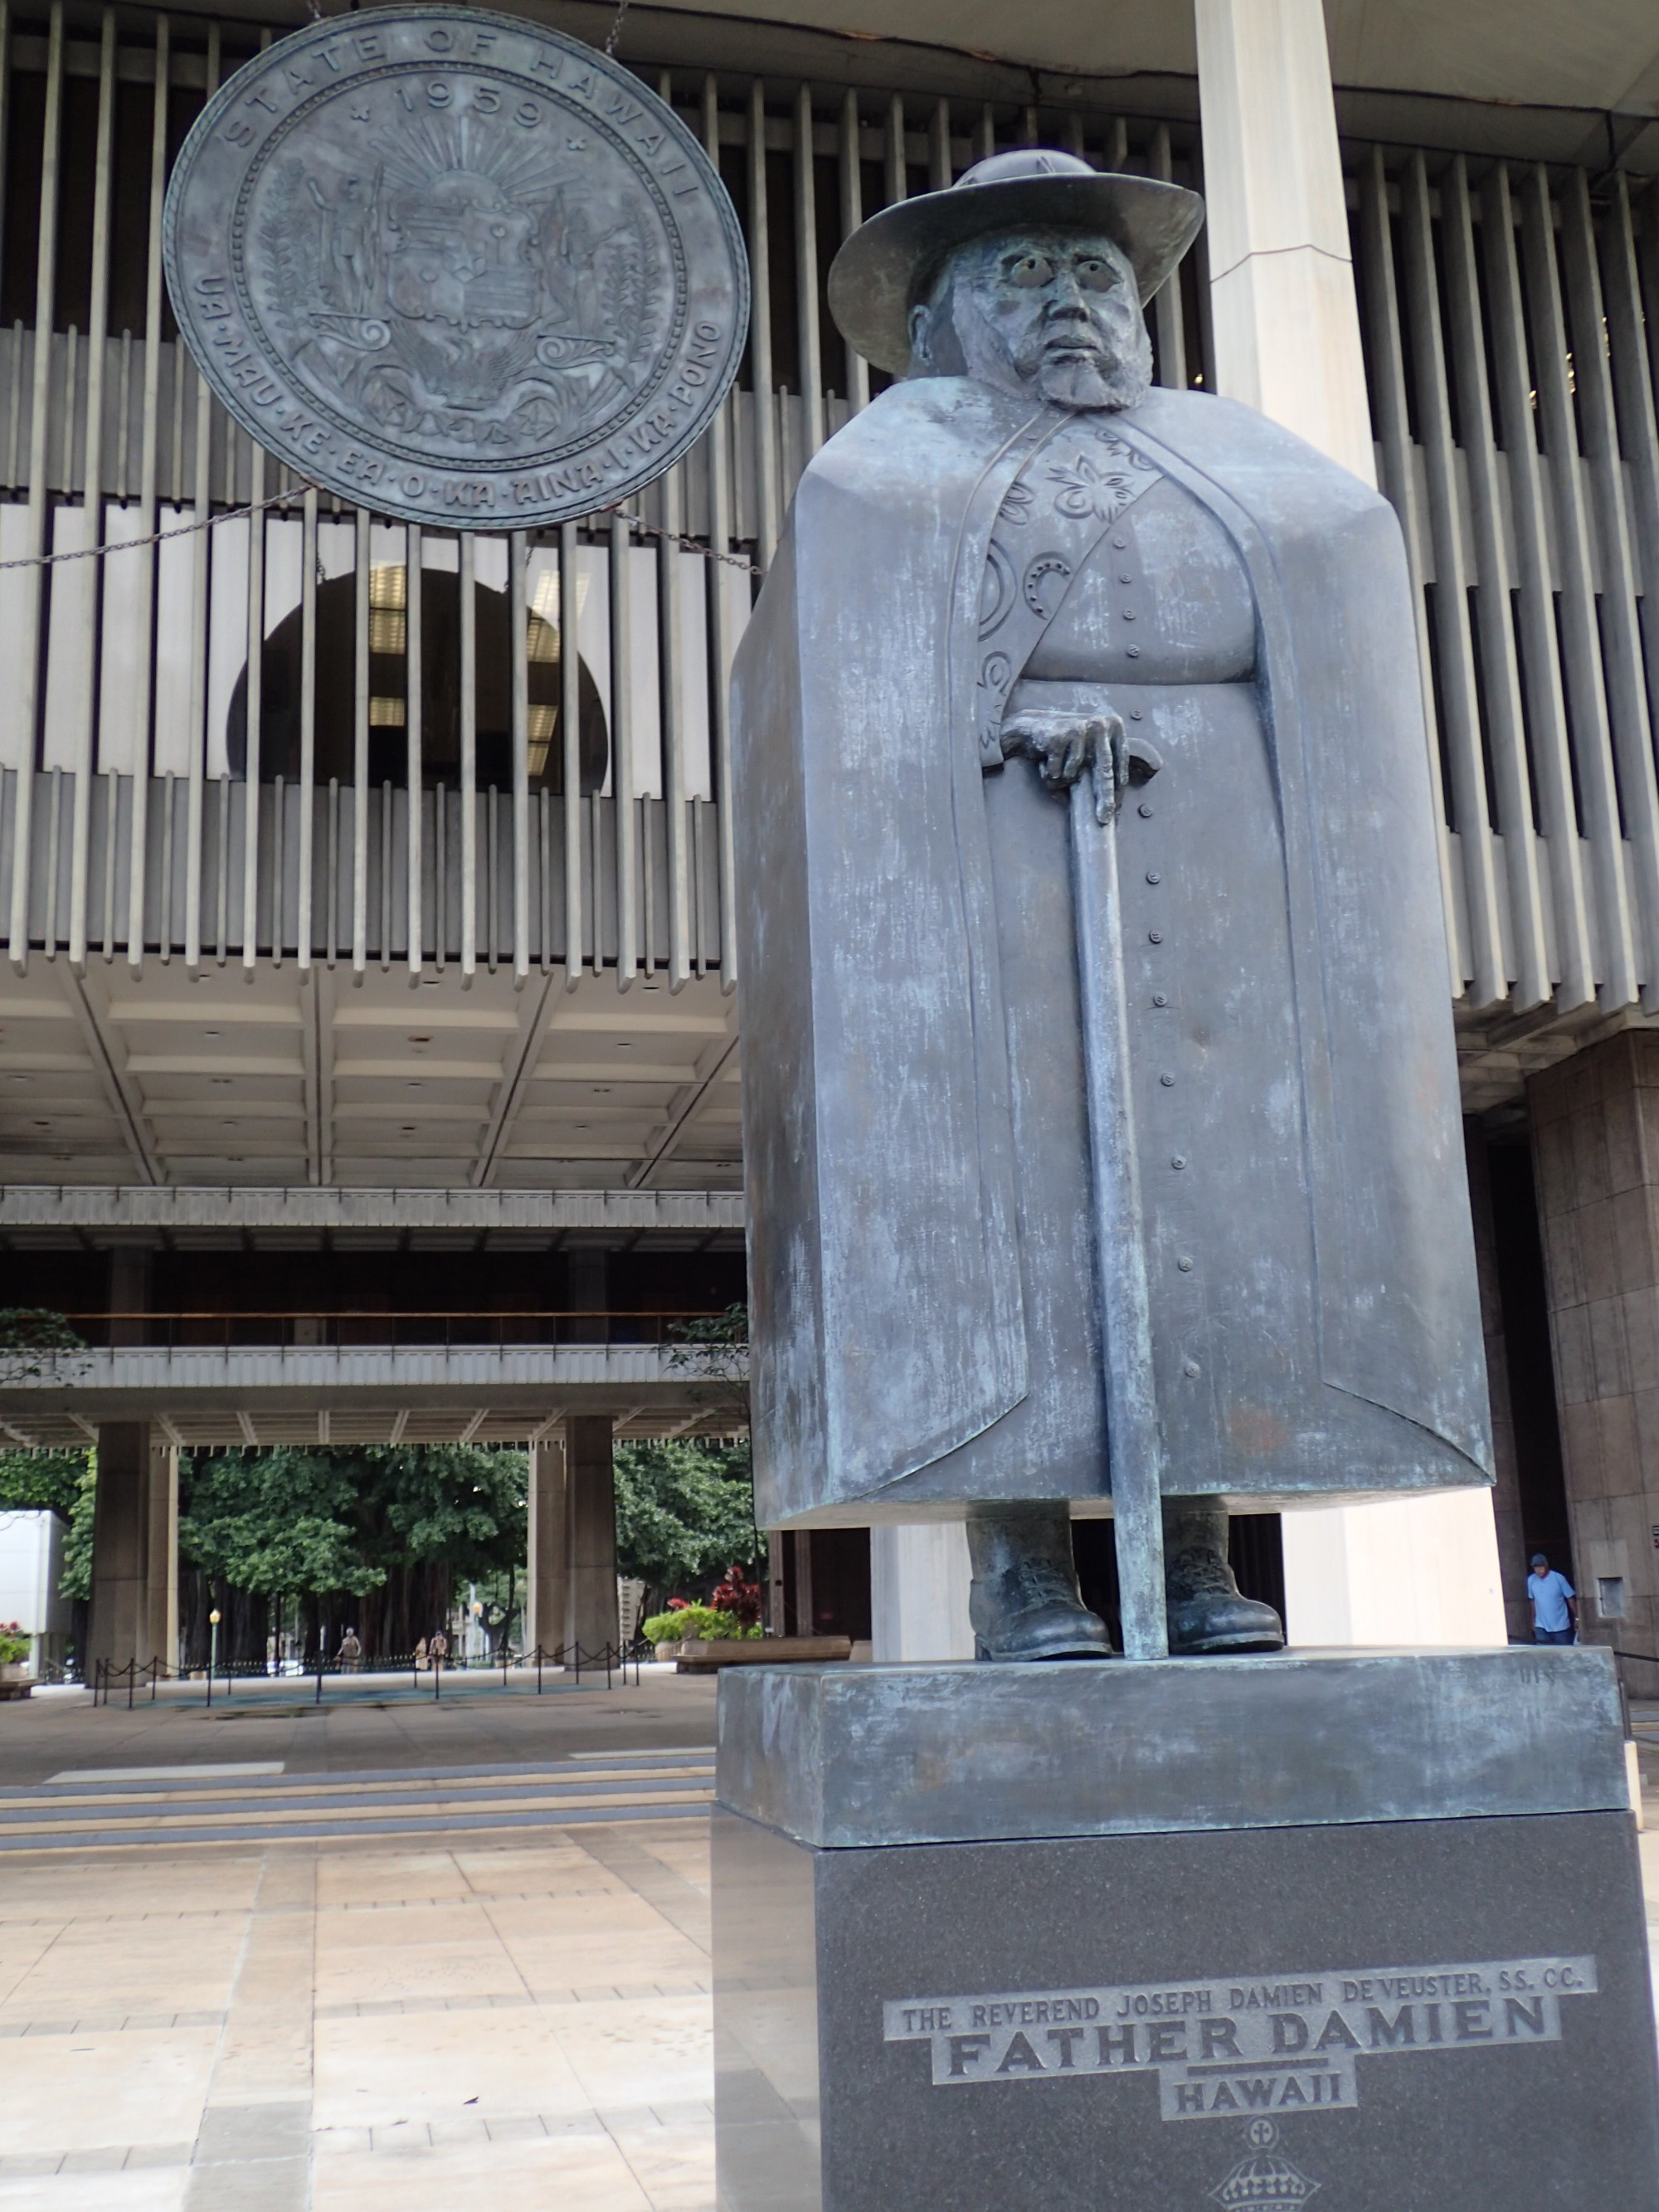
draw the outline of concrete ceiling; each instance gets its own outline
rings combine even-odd
[[[731,0],[630,0],[617,56],[651,81],[661,67],[712,72],[731,83],[759,73],[779,98],[799,85],[862,88],[876,96],[994,106],[1005,133],[1017,127],[1017,112],[1035,106],[1041,127],[1059,109],[1195,125],[1198,112],[1192,0],[1152,8],[1060,0],[767,0],[746,9]],[[1620,167],[1638,177],[1659,172],[1659,13],[1648,0],[1597,0],[1577,8],[1546,0],[1325,0],[1340,126],[1346,138],[1503,158]],[[280,27],[380,0],[172,0],[168,13]],[[528,15],[591,45],[604,46],[617,21],[616,0],[493,0],[504,11]],[[88,37],[96,34],[94,0],[65,0],[71,21]]]
[[[1659,96],[1659,13],[1649,0],[1591,0],[1590,5],[1568,5],[1565,0],[1325,0],[1334,80],[1340,86],[1426,93],[1462,99],[1653,113]],[[1191,6],[1076,5],[1076,0],[1027,0],[1017,9],[999,0],[769,0],[748,13],[768,21],[861,40],[920,43],[1057,76],[1192,75],[1196,67]],[[745,13],[726,0],[678,0],[683,12],[727,18]]]
[[[749,8],[728,0],[634,0],[617,50],[623,62],[679,59],[769,72],[811,62],[799,39],[818,40],[821,61],[841,49],[836,77],[902,87],[916,82],[916,57],[929,49],[939,58],[927,73],[937,92],[950,93],[976,72],[991,94],[987,72],[1040,72],[1056,97],[1089,80],[1194,77],[1196,67],[1191,0],[1151,6],[1056,0],[764,0]],[[1325,0],[1334,80],[1339,87],[1547,108],[1659,114],[1659,9],[1642,0]],[[503,11],[532,16],[592,43],[603,45],[617,14],[613,0],[493,0]],[[168,12],[278,22],[343,12],[360,0],[176,0]],[[1002,77],[994,88],[1002,98],[1016,94],[1013,81]],[[87,0],[70,0],[76,15]]]
[[[568,992],[559,974],[515,990],[511,973],[480,974],[469,990],[452,967],[411,991],[405,975],[373,969],[354,988],[348,969],[261,963],[251,983],[236,969],[209,966],[193,979],[179,963],[148,962],[140,977],[95,959],[80,978],[64,962],[37,959],[0,988],[0,1183],[466,1185],[606,1188],[734,1187],[741,1178],[735,1004],[709,976],[677,994],[653,982],[619,994],[613,981],[591,978]]]

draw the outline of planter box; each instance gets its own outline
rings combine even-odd
[[[654,1647],[654,1656],[659,1663],[671,1663],[678,1660],[681,1655],[683,1646],[680,1642],[666,1642],[657,1644]]]
[[[709,1673],[728,1666],[779,1665],[846,1662],[851,1655],[852,1640],[843,1636],[799,1636],[741,1639],[685,1639],[678,1648],[678,1671],[690,1673]]]

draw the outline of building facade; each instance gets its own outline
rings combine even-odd
[[[161,274],[161,209],[170,162],[202,101],[240,62],[309,16],[284,4],[175,9],[12,1],[0,17],[0,632],[11,649],[0,706],[0,1227],[11,1298],[76,1314],[95,1355],[82,1375],[0,1383],[0,1422],[22,1444],[144,1426],[121,1465],[180,1443],[458,1435],[554,1443],[570,1424],[603,1490],[602,1436],[697,1420],[651,1331],[741,1297],[738,1027],[725,676],[801,466],[880,381],[837,336],[823,285],[838,241],[867,214],[1006,147],[1041,142],[1206,190],[1209,230],[1150,312],[1158,380],[1250,398],[1380,483],[1401,517],[1412,569],[1501,1462],[1494,1553],[1486,1504],[1296,1516],[1284,1552],[1293,1635],[1426,1633],[1493,1633],[1499,1561],[1511,1632],[1523,1632],[1526,1551],[1568,1553],[1592,1633],[1639,1652],[1659,1649],[1659,662],[1645,592],[1659,569],[1659,441],[1650,311],[1659,307],[1659,40],[1635,10],[1525,5],[1491,28],[1302,0],[1207,0],[1149,22],[1068,10],[793,4],[769,15],[539,0],[528,12],[618,56],[696,130],[729,185],[749,244],[756,311],[740,383],[700,447],[639,501],[552,532],[455,534],[392,524],[295,483],[218,408],[178,343]],[[884,1532],[872,1557],[878,1649],[937,1650],[962,1577],[951,1533]],[[464,607],[477,638],[477,682],[459,684]],[[1378,1545],[1419,1593],[1404,1620]],[[495,1336],[467,1368],[457,1315]],[[573,1316],[610,1316],[581,1364]]]

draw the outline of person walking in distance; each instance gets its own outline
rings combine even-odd
[[[354,1673],[361,1669],[362,1647],[355,1628],[349,1626],[340,1645],[337,1657],[342,1670]]]
[[[1532,1555],[1527,1588],[1533,1607],[1534,1628],[1534,1639],[1537,1644],[1571,1644],[1576,1640],[1577,1622],[1577,1591],[1563,1575],[1551,1568],[1547,1554],[1540,1551]]]

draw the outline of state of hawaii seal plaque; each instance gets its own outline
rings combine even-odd
[[[571,520],[627,497],[679,459],[703,429],[735,377],[746,333],[749,286],[744,245],[727,195],[698,143],[667,106],[606,56],[532,22],[465,8],[389,6],[317,21],[247,63],[209,100],[175,163],[165,211],[165,268],[180,331],[212,389],[252,436],[307,480],[388,515],[452,527],[536,526]]]

